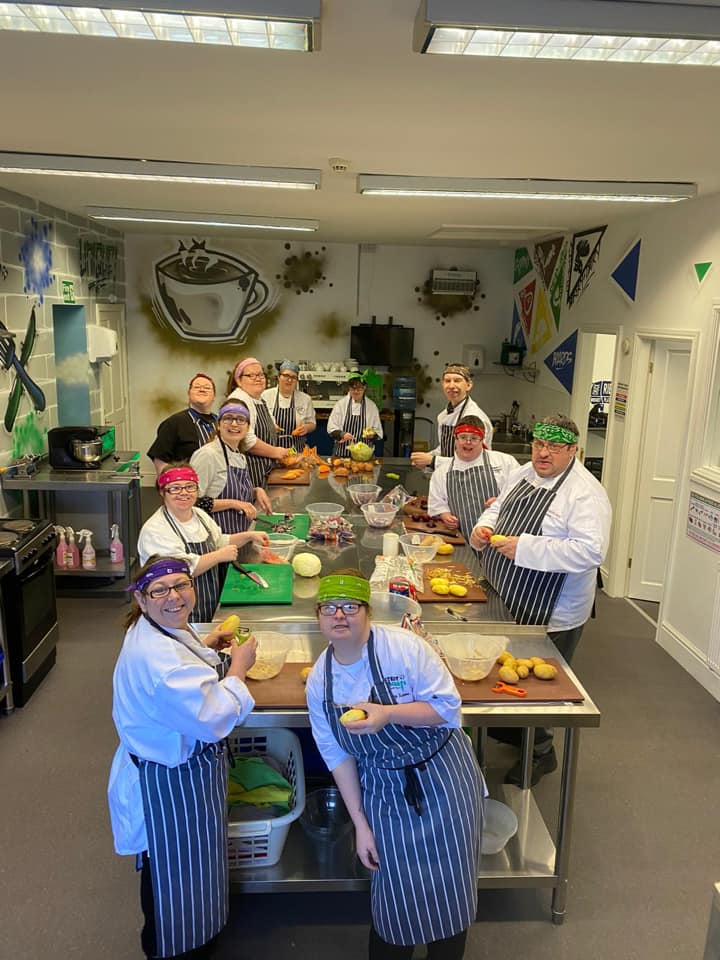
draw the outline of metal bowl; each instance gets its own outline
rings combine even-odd
[[[101,461],[102,447],[102,439],[94,439],[85,441],[77,440],[72,440],[72,453],[75,459],[83,463],[95,463]]]

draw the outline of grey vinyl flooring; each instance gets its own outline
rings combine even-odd
[[[573,666],[604,714],[600,728],[582,733],[567,918],[561,927],[550,923],[550,891],[481,890],[477,923],[471,928],[466,956],[472,960],[519,957],[535,960],[696,960],[703,954],[713,883],[720,879],[720,838],[715,815],[720,794],[719,705],[654,643],[652,625],[625,601],[599,597],[599,618],[587,627]],[[138,883],[132,860],[113,853],[105,800],[106,779],[116,740],[111,720],[111,670],[121,642],[124,602],[113,599],[65,599],[60,602],[61,634],[57,665],[25,708],[0,719],[0,957],[15,960],[135,960],[140,957]],[[219,944],[218,959],[365,958],[369,912],[366,894],[234,896],[230,923]],[[549,817],[557,808],[558,774],[544,778],[535,793]],[[490,761],[497,766],[512,762],[510,748],[497,746]]]

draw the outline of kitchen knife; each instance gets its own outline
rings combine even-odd
[[[247,569],[239,561],[235,560],[232,564],[238,571],[249,578],[258,585],[264,589],[268,589],[269,587],[268,583],[262,576],[255,572]]]

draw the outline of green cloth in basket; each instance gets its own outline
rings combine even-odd
[[[228,804],[244,803],[263,808],[274,806],[278,816],[289,812],[289,804],[292,792],[291,784],[260,756],[236,756],[235,766],[229,769]]]

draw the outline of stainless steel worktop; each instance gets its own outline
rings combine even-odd
[[[3,489],[29,491],[35,490],[52,491],[87,490],[89,485],[94,489],[106,487],[127,487],[134,483],[139,483],[137,451],[117,451],[102,462],[99,468],[86,470],[60,470],[52,468],[47,460],[42,461],[36,473],[29,477],[23,477],[4,474],[2,478]]]

